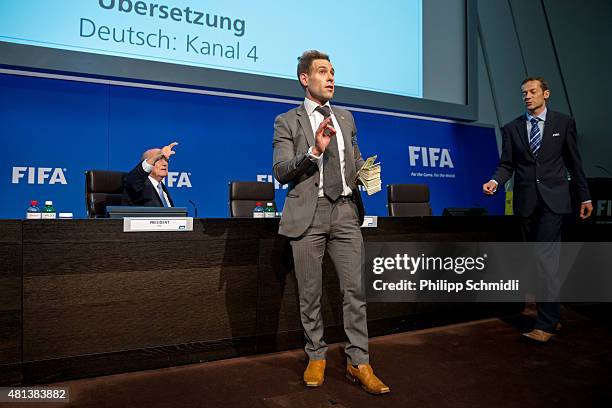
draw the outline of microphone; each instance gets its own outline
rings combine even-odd
[[[198,210],[195,202],[191,200],[188,200],[189,203],[193,206],[194,210],[194,218],[198,218]]]
[[[604,167],[600,165],[595,165],[594,167],[602,170],[610,176],[612,177],[612,172],[611,172],[607,169]]]

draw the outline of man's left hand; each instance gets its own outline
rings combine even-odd
[[[585,202],[581,204],[580,211],[580,219],[584,219],[588,218],[591,214],[593,210],[593,206],[591,202]]]

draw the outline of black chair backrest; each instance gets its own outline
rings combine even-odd
[[[231,217],[252,217],[253,210],[257,202],[262,202],[264,206],[271,201],[276,209],[276,205],[274,200],[275,194],[274,184],[269,182],[237,181],[231,181],[229,184],[229,211]]]
[[[121,206],[123,187],[123,177],[126,173],[122,172],[103,170],[89,170],[85,172],[86,184],[86,205],[89,218],[100,218],[106,216],[106,206],[109,205]]]
[[[388,212],[390,216],[398,216],[402,217],[417,216],[430,216],[431,214],[429,187],[425,184],[392,184],[387,186],[388,198]]]

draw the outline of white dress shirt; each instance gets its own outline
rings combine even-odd
[[[331,115],[333,126],[336,131],[334,138],[337,140],[343,188],[342,196],[350,196],[352,192],[348,186],[345,179],[345,147],[344,140],[340,126],[332,110]],[[305,97],[304,103],[311,125],[314,136],[317,130],[324,118],[322,114],[315,109],[319,106],[319,104]],[[319,156],[315,156],[312,152],[313,147],[311,146],[308,151],[308,157],[318,164],[320,176],[318,197],[324,197],[324,178],[323,159],[324,153]],[[331,107],[328,101],[325,106]],[[332,143],[333,139],[329,142]]]
[[[145,159],[142,163],[142,167],[145,172],[147,173],[151,173],[152,169],[153,169],[154,165],[150,165]],[[154,178],[149,175],[148,177],[150,181],[153,185],[155,189],[159,196],[159,191],[158,186],[160,183]],[[165,200],[169,207],[172,207],[171,201],[169,199],[166,193],[162,188],[163,195]]]

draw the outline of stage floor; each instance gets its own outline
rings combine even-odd
[[[550,344],[532,345],[522,340],[520,334],[530,326],[531,316],[519,315],[506,320],[488,319],[373,338],[370,342],[372,363],[376,373],[391,387],[391,393],[383,396],[371,396],[345,379],[342,344],[330,345],[325,383],[320,388],[306,389],[302,384],[301,378],[305,363],[304,353],[299,350],[231,359],[184,366],[56,383],[52,386],[70,386],[70,407],[259,407],[263,408],[378,407],[530,407],[543,406],[566,407],[595,407],[612,406],[612,326],[610,322],[611,305],[564,307],[563,330]]]

